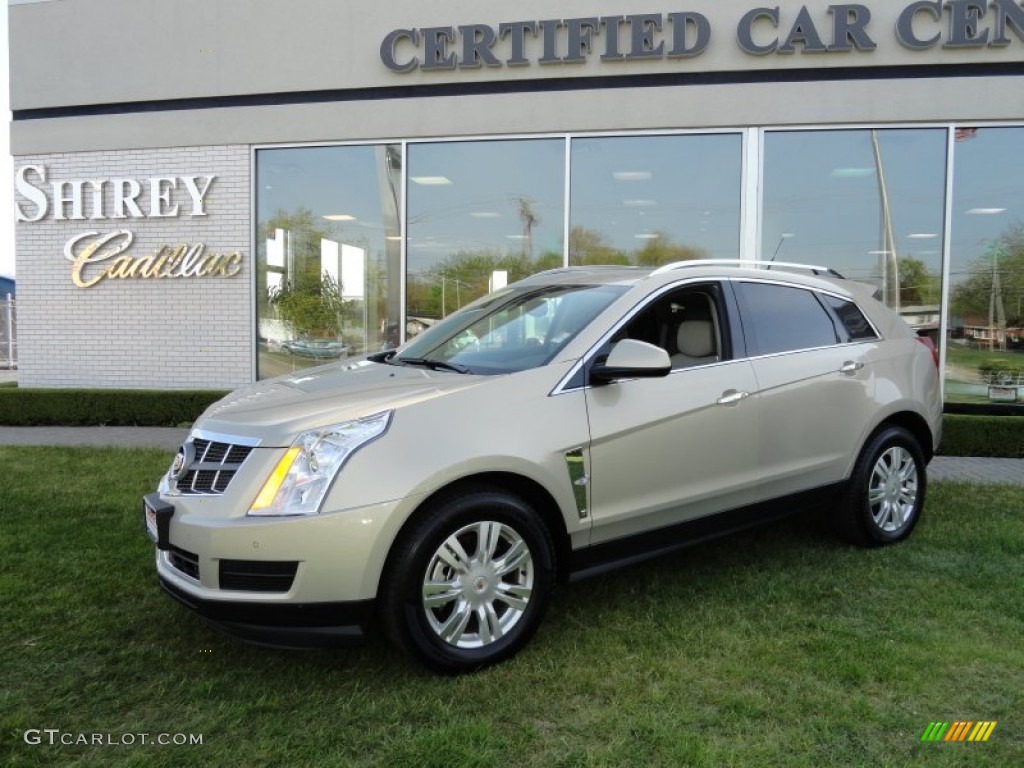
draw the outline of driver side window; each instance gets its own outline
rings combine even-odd
[[[625,338],[641,340],[663,348],[669,354],[674,370],[717,362],[724,359],[721,303],[716,286],[705,285],[688,287],[669,292],[653,301],[626,325],[616,336],[616,341]]]

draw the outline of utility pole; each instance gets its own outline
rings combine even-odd
[[[1006,327],[1005,309],[1003,304],[1001,286],[998,267],[998,263],[1001,247],[997,245],[992,250],[992,278],[990,295],[988,323],[991,335],[990,344],[990,350],[995,350],[997,331]],[[1005,348],[1005,332],[1000,342],[1000,349]]]
[[[901,305],[898,264],[892,218],[879,143],[877,129],[872,129],[870,133],[877,175],[881,206],[881,229],[882,251],[881,257],[882,269],[882,294],[884,303],[899,313]]]

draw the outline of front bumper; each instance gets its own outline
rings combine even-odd
[[[156,513],[149,533],[156,542],[155,562],[160,584],[169,595],[226,633],[252,642],[280,647],[320,647],[352,644],[364,638],[374,613],[378,583],[388,549],[403,519],[404,501],[395,501],[307,517],[258,518],[235,515],[227,517],[204,498],[162,497],[152,493],[145,498],[145,507]]]
[[[194,611],[209,623],[233,637],[268,646],[290,648],[309,648],[332,647],[357,644],[364,639],[374,613],[375,600],[315,603],[288,603],[274,604],[201,599],[179,588],[164,578],[160,578],[161,587],[173,598]]]

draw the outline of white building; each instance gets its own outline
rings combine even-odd
[[[289,341],[319,341],[323,349],[377,350],[479,296],[504,271],[509,280],[555,265],[606,261],[650,262],[683,256],[804,261],[874,282],[890,305],[939,305],[943,360],[950,384],[972,371],[949,318],[988,312],[988,293],[999,292],[1011,327],[1024,285],[1024,4],[1013,0],[835,3],[813,0],[762,7],[737,0],[635,7],[619,0],[429,3],[401,0],[358,7],[328,0],[66,0],[9,6],[19,309],[19,379],[21,386],[226,388],[323,359]]]

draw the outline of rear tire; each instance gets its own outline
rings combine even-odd
[[[548,530],[532,507],[521,498],[498,489],[478,485],[435,501],[422,519],[401,537],[392,551],[382,589],[382,623],[386,634],[394,643],[432,669],[446,674],[473,671],[512,657],[527,643],[538,627],[549,602],[555,578],[555,550]]]
[[[888,426],[874,434],[863,449],[856,463],[836,517],[837,531],[843,539],[858,546],[873,547],[899,542],[909,536],[919,520],[924,503],[927,485],[926,465],[923,452],[916,438],[906,429],[896,426]]]

